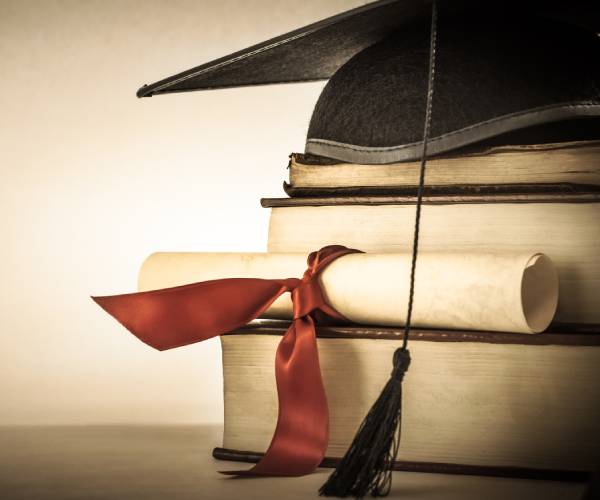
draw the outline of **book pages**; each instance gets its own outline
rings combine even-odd
[[[412,324],[419,327],[502,331],[520,333],[537,333],[545,330],[552,320],[556,310],[558,299],[558,277],[552,261],[543,254],[507,253],[432,252],[419,254],[417,266]],[[331,263],[319,277],[326,302],[352,322],[388,326],[400,326],[405,324],[408,298],[411,255],[407,253],[366,253],[346,255]],[[250,278],[283,279],[291,277],[301,277],[306,267],[306,253],[155,253],[143,263],[139,278],[140,291],[176,286],[188,283],[224,278]],[[272,304],[262,317],[283,319],[292,317],[291,294],[284,294]]]
[[[452,155],[430,158],[427,163],[427,182],[429,186],[482,185],[564,183],[587,185],[600,185],[600,141],[580,141],[563,143],[524,145],[498,146],[468,154]],[[292,154],[288,179],[294,188],[329,188],[375,186],[381,187],[418,186],[420,165],[419,161],[385,164],[362,164],[348,163],[318,164],[304,163],[301,155]]]
[[[506,467],[525,467],[572,470],[593,470],[600,461],[600,350],[598,346],[522,345],[500,343],[425,341],[413,339],[410,344],[412,362],[403,383],[402,441],[397,460],[442,464],[446,463]],[[255,335],[246,333],[220,336],[223,352],[225,412],[224,448],[264,452],[268,446],[277,420],[277,397],[273,360],[281,335]],[[319,358],[330,411],[330,439],[326,457],[341,457],[347,450],[359,425],[389,379],[393,353],[401,344],[400,340],[342,338],[318,338]]]

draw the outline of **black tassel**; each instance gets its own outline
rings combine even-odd
[[[393,463],[397,455],[400,440],[402,395],[402,381],[410,363],[410,354],[406,348],[400,347],[394,353],[392,373],[382,392],[361,424],[352,443],[336,469],[319,490],[320,495],[344,497],[351,496],[361,499],[370,492],[373,497],[386,496],[391,488],[391,478]]]
[[[344,497],[351,496],[362,498],[370,493],[374,497],[387,495],[391,488],[393,465],[399,448],[401,427],[402,381],[410,362],[410,356],[407,347],[410,332],[413,306],[416,264],[417,260],[422,201],[425,181],[425,170],[427,159],[427,147],[430,130],[434,83],[437,28],[437,0],[432,0],[432,7],[427,98],[424,123],[423,142],[417,198],[408,306],[402,346],[394,352],[393,369],[391,376],[380,395],[363,421],[350,447],[334,471],[319,491],[320,495]]]

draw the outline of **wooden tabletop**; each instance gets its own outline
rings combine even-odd
[[[220,475],[217,471],[248,468],[248,464],[217,461],[211,457],[211,448],[221,445],[222,428],[218,426],[76,426],[72,427],[0,427],[0,498],[30,500],[62,499],[108,500],[255,499],[283,498],[287,500],[318,498],[317,490],[331,470],[322,469],[302,478],[266,478],[234,479]],[[585,489],[584,484],[471,476],[395,472],[390,499],[441,500],[457,500],[580,499]]]

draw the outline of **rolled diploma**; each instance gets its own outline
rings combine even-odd
[[[558,300],[558,278],[553,263],[544,254],[447,252],[443,253],[419,253],[417,263],[412,324],[417,327],[498,331],[522,333],[537,333],[546,329],[554,316]],[[348,254],[332,262],[321,274],[320,282],[326,302],[352,322],[385,326],[401,326],[405,324],[408,298],[411,255],[406,253],[365,254]],[[307,266],[305,253],[155,253],[146,259],[139,274],[139,291],[171,287],[201,281],[225,278],[264,278],[268,279],[301,278]],[[291,295],[287,293],[277,299],[264,314],[263,318],[284,319],[292,317]]]

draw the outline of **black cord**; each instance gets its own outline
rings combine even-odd
[[[417,259],[422,202],[425,179],[425,170],[427,159],[427,148],[430,131],[435,69],[437,30],[437,1],[433,0],[432,7],[429,60],[428,67],[428,79],[425,118],[423,137],[423,146],[420,167],[420,173],[417,197],[412,256],[410,280],[409,297],[407,314],[404,331],[402,349],[406,350],[410,333],[413,307],[416,265]]]

